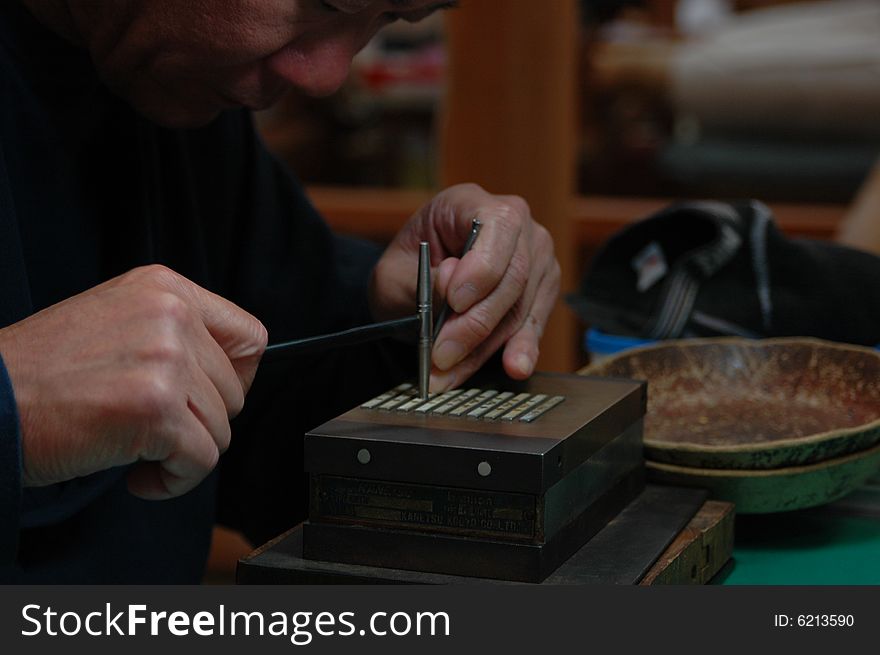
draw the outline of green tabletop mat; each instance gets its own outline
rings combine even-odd
[[[801,511],[766,515],[745,515],[737,517],[733,564],[722,572],[715,583],[745,585],[880,585],[880,476],[875,476],[865,487],[828,506]]]

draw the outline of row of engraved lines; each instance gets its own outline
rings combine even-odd
[[[507,391],[472,389],[463,390],[459,389],[436,394],[430,394],[427,399],[418,398],[416,388],[411,383],[405,383],[362,404],[362,408],[409,413],[442,415],[489,420],[532,422],[564,400],[564,396],[550,396],[543,394],[514,393]]]

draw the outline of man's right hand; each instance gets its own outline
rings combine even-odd
[[[0,349],[14,389],[22,433],[24,485],[33,486],[47,485],[138,461],[127,478],[131,493],[150,500],[179,496],[197,485],[214,467],[230,440],[230,420],[241,410],[267,342],[267,331],[257,319],[233,304],[161,266],[141,267],[53,306],[0,331]]]

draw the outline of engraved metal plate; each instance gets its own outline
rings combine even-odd
[[[413,388],[413,385],[408,383],[404,383],[387,392],[384,393],[362,404],[361,407],[367,409],[375,408],[403,392]]]
[[[412,399],[419,392],[414,388],[412,388],[399,394],[379,405],[378,409],[383,410],[393,410]]]
[[[463,416],[472,409],[492,397],[498,394],[498,392],[494,390],[485,390],[454,409],[450,412],[450,416]]]
[[[552,397],[545,394],[514,393],[509,391],[488,390],[473,388],[465,390],[459,389],[436,394],[430,394],[427,399],[418,398],[416,386],[410,384],[403,384],[362,404],[361,408],[427,415],[434,415],[494,421],[498,420],[531,423],[565,400],[565,396],[557,395]]]
[[[429,394],[427,399],[419,398],[418,396],[408,401],[396,408],[396,411],[403,412],[409,412],[422,405],[427,403],[437,396],[435,394]]]
[[[468,412],[467,416],[471,418],[480,418],[499,404],[513,396],[513,392],[502,392],[483,402],[473,409]]]
[[[488,420],[495,420],[499,418],[503,415],[512,410],[531,397],[531,394],[525,393],[520,393],[505,401],[484,415],[484,418]]]
[[[457,390],[449,391],[436,396],[432,399],[414,409],[415,413],[426,413],[436,409],[442,405],[450,402],[462,393],[462,390]]]
[[[501,419],[507,421],[516,419],[528,411],[539,405],[547,398],[547,394],[535,394],[513,409],[502,416]]]
[[[453,399],[444,403],[432,411],[432,414],[444,415],[464,402],[469,400],[480,393],[480,389],[468,389]]]
[[[532,422],[551,409],[564,401],[564,396],[557,395],[550,398],[531,410],[519,417],[519,421],[526,422]]]

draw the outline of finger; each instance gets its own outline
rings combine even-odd
[[[479,345],[457,365],[446,371],[435,369],[431,377],[431,392],[440,392],[460,385],[478,370],[498,348],[506,342],[514,341],[514,346],[505,348],[503,362],[508,375],[516,379],[523,379],[532,374],[539,353],[538,344],[551,311],[555,305],[560,283],[560,271],[558,263],[551,258],[551,265],[542,276],[531,278],[529,288],[512,310],[508,312],[490,336]],[[453,321],[462,321],[466,316],[455,316]]]
[[[219,450],[208,432],[191,411],[184,411],[175,423],[173,430],[167,432],[164,439],[158,438],[151,443],[151,447],[143,456],[143,460],[130,471],[127,479],[130,492],[134,495],[147,500],[161,500],[180,496],[195,487],[213,470],[219,458]]]
[[[138,271],[139,275],[145,276],[152,282],[176,294],[196,310],[210,334],[226,354],[238,376],[245,392],[250,388],[260,358],[266,346],[268,338],[266,330],[260,321],[233,303],[197,285],[186,278],[165,267],[159,266],[150,266]]]
[[[217,342],[213,339],[205,326],[198,322],[193,328],[195,333],[190,341],[193,345],[193,354],[198,367],[207,378],[204,383],[212,387],[221,405],[225,419],[234,418],[241,410],[244,404],[245,390],[232,362]]]
[[[487,297],[471,307],[464,313],[447,322],[447,327],[437,337],[433,351],[432,360],[435,366],[442,371],[447,371],[463,360],[482,343],[486,341],[522,297],[530,283],[530,257],[524,243],[520,245],[509,261],[506,272],[498,285]]]
[[[433,393],[445,391],[461,385],[477,371],[502,344],[506,336],[499,328],[492,336],[481,344],[459,363],[447,371],[443,371],[435,367],[431,372],[430,381],[430,391]]]
[[[518,303],[516,307],[508,313],[491,334],[477,346],[463,359],[456,365],[448,370],[443,371],[435,367],[431,375],[431,392],[444,391],[461,384],[477,371],[489,358],[523,323],[523,312],[517,308],[525,305]],[[463,321],[465,316],[455,316],[452,321]]]
[[[267,331],[260,321],[234,304],[186,280],[182,289],[199,313],[209,333],[227,356],[237,375],[245,392],[249,389],[255,375],[259,360],[267,344],[268,338]]]
[[[188,404],[189,409],[207,431],[221,453],[228,449],[231,437],[231,430],[228,411],[219,392],[202,369],[197,369],[194,373],[194,379],[190,386]]]
[[[556,302],[559,288],[559,277],[558,266],[554,266],[553,271],[541,279],[531,307],[524,322],[508,341],[505,347],[502,362],[505,370],[509,376],[515,379],[525,379],[531,375],[537,362],[539,351],[539,343],[550,315]]]
[[[434,283],[434,292],[439,302],[434,306],[437,307],[445,303],[446,293],[453,274],[460,261],[457,257],[448,257],[440,262],[433,273]]]
[[[483,224],[480,233],[471,250],[461,259],[450,280],[447,292],[447,299],[451,308],[458,313],[463,313],[490,294],[499,284],[505,276],[510,261],[516,251],[524,229],[528,229],[527,218],[529,214],[520,212],[517,206],[504,203],[500,203],[481,210],[478,216]]]
[[[442,317],[444,326],[446,320],[452,311],[445,299],[449,281],[460,259],[453,257],[449,257],[440,263],[433,274],[433,319],[436,326]],[[442,329],[434,335],[435,341],[443,331]]]
[[[218,295],[204,289],[181,277],[181,288],[186,297],[198,311],[211,335],[231,360],[246,358],[260,353],[265,349],[266,333],[265,328],[259,320],[236,305]]]

